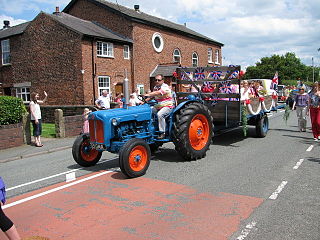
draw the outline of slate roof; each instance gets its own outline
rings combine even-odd
[[[12,36],[22,34],[25,30],[27,26],[28,26],[30,22],[26,22],[18,25],[3,29],[0,30],[0,39],[3,39]]]
[[[155,77],[159,74],[161,74],[166,77],[167,76],[173,76],[173,72],[177,71],[175,70],[181,65],[158,65],[153,71],[150,75],[150,77]]]
[[[190,29],[183,25],[177,24],[164,19],[160,18],[129,8],[116,4],[103,0],[86,0],[93,3],[99,6],[106,8],[114,13],[121,14],[126,17],[133,21],[139,22],[150,25],[160,28],[168,29],[177,33],[193,38],[206,42],[215,44],[221,46],[225,45],[208,37]],[[77,0],[72,0],[65,8],[62,12],[67,12]]]
[[[52,17],[52,18],[68,28],[81,34],[92,37],[96,37],[116,41],[128,43],[129,42],[133,42],[132,40],[112,31],[104,26],[98,23],[85,20],[81,19],[65,13],[61,12],[61,13],[52,14],[48,14],[48,16]]]
[[[115,41],[126,43],[132,43],[133,41],[126,37],[114,32],[102,25],[98,23],[93,22],[84,20],[65,13],[49,14],[42,12],[39,14],[44,14],[52,18],[56,21],[60,23],[71,30],[83,35]],[[0,30],[0,39],[6,38],[15,35],[22,34],[30,23],[31,22],[27,22],[22,24]]]

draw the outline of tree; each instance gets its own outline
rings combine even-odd
[[[273,55],[270,57],[263,57],[260,61],[256,63],[256,66],[249,66],[246,71],[245,78],[249,79],[256,78],[263,78],[272,79],[276,71],[278,71],[279,83],[281,83],[281,80],[296,80],[300,78],[302,80],[307,80],[307,76],[309,76],[311,69],[312,74],[312,68],[307,66],[302,63],[300,59],[296,57],[295,53],[288,52],[284,55],[278,56],[280,55]]]

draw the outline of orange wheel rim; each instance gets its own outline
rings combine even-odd
[[[146,148],[142,146],[135,146],[131,151],[129,155],[129,164],[131,169],[135,171],[140,171],[146,166],[148,159],[148,154]]]
[[[90,145],[88,140],[86,140],[82,142],[80,152],[81,150],[81,157],[82,157],[84,161],[88,161],[89,162],[94,161],[97,157],[99,153],[100,152],[95,149],[92,149]]]
[[[189,129],[189,140],[191,145],[193,149],[198,150],[199,150],[203,149],[206,145],[208,141],[210,133],[210,129],[209,124],[207,119],[204,115],[200,114],[196,114],[191,121]]]

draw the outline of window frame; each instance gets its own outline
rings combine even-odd
[[[208,63],[213,63],[213,53],[212,48],[208,48]]]
[[[153,47],[156,52],[161,53],[164,47],[164,40],[161,34],[157,32],[153,34],[152,39],[152,43]],[[160,42],[160,46],[158,47],[156,46],[154,41],[155,41],[156,38],[159,38]]]
[[[220,66],[220,60],[219,62],[220,58],[220,53],[219,49],[216,49],[215,52],[215,64],[219,64]]]
[[[24,87],[17,87],[15,88],[16,92],[16,97],[22,99],[23,102],[25,103],[29,103],[31,99],[30,91],[30,87],[26,86],[22,86]],[[17,91],[20,90],[20,92]]]
[[[98,57],[101,57],[114,58],[114,47],[113,43],[109,42],[97,41],[96,46],[96,53]],[[101,47],[99,47],[100,45],[101,43]]]
[[[107,90],[110,95],[111,90],[110,92],[111,88],[111,77],[107,75],[100,75],[102,76],[98,76],[97,78],[98,92],[100,97],[103,90]],[[100,80],[103,79],[107,79],[107,83],[105,84],[108,86],[100,86]]]
[[[10,39],[3,39],[5,40],[1,40],[1,53],[2,65],[10,65],[11,63],[10,45]],[[5,58],[5,54],[9,54],[6,56]],[[6,47],[7,49],[4,48]],[[5,61],[6,60],[8,61]]]
[[[173,61],[174,63],[178,63],[181,64],[181,53],[180,49],[176,48],[175,48],[173,52]],[[176,59],[174,58],[179,57],[179,61],[174,60]],[[179,53],[179,55],[176,55],[175,52],[178,51]]]
[[[197,53],[195,52],[193,52],[192,55],[192,67],[198,67],[199,63],[199,57]],[[194,64],[194,60],[198,61],[197,62],[196,65]],[[196,55],[196,58],[193,56]]]
[[[129,61],[130,57],[130,46],[128,45],[124,45],[123,52],[124,59],[128,59]],[[127,52],[126,50],[127,48]]]

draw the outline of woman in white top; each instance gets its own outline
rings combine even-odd
[[[44,91],[45,98],[41,101],[40,99],[39,101],[39,94],[37,93],[32,93],[31,96],[31,101],[29,105],[30,109],[31,117],[31,121],[33,125],[33,134],[35,141],[35,146],[38,147],[42,147],[41,138],[40,138],[42,131],[42,123],[41,116],[40,103],[44,103],[46,101],[47,97],[47,93]]]

